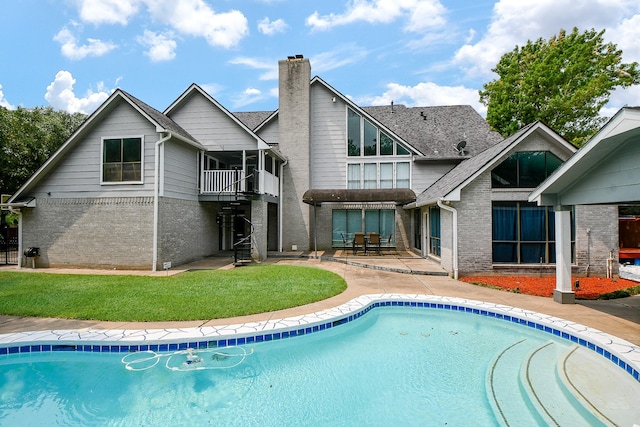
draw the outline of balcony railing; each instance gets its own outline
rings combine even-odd
[[[277,197],[279,196],[279,178],[271,173],[264,171],[260,171],[257,181],[259,184],[260,193],[267,194]]]
[[[246,189],[246,181],[244,171],[240,170],[203,170],[201,189],[201,194],[222,193],[231,193],[244,192]]]
[[[202,194],[228,194],[250,192],[272,195],[278,197],[279,193],[279,178],[268,172],[255,170],[251,175],[247,176],[243,170],[206,170],[202,172],[202,182],[200,192]]]

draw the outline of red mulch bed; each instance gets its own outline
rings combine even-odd
[[[470,276],[459,279],[465,282],[494,286],[504,290],[532,295],[549,297],[553,296],[556,280],[555,276],[536,277],[520,276]],[[579,279],[579,288],[575,293],[576,298],[581,299],[597,299],[600,295],[637,286],[639,282],[618,278],[580,277],[578,278],[572,278],[572,283]]]

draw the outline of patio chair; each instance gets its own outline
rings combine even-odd
[[[389,239],[385,239],[384,242],[386,247],[392,247],[392,239],[393,233],[391,233],[388,238]]]
[[[381,256],[381,242],[380,235],[376,233],[370,233],[368,237],[368,245],[367,243],[368,249],[373,248],[379,256],[380,254]]]
[[[354,238],[352,244],[353,250],[353,254],[356,255],[358,250],[358,249],[362,248],[363,252],[367,253],[367,247],[365,238],[364,233],[358,232],[354,233]]]

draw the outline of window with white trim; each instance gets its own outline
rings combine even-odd
[[[142,183],[142,137],[125,137],[123,138],[104,138],[102,141],[102,177],[101,181],[104,183]]]
[[[352,189],[367,189],[390,188],[410,188],[410,162],[386,162],[348,163],[347,168],[347,188]]]
[[[347,115],[347,156],[352,157],[395,156],[406,156],[410,155],[409,150],[396,141],[372,123],[362,117],[352,109],[348,108]]]

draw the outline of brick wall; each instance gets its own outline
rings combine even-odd
[[[617,260],[619,242],[618,233],[618,206],[576,206],[575,210],[576,216],[576,258],[577,268],[574,268],[574,274],[581,275],[591,274],[606,276],[607,261],[610,251],[613,251],[614,258]]]
[[[129,198],[55,199],[38,199],[36,209],[23,209],[23,247],[41,247],[40,256],[36,260],[36,267],[71,267],[151,269],[152,260],[153,214],[153,199],[149,197]]]
[[[458,236],[459,276],[471,272],[488,271],[492,270],[492,221],[491,190],[490,173],[485,173],[477,178],[468,186],[462,190],[461,201],[452,205],[458,210]]]
[[[203,258],[217,252],[219,245],[219,233],[216,221],[217,209],[214,203],[205,203],[161,197],[159,203],[159,238],[158,261],[157,269],[161,271],[163,262],[170,261],[175,266]]]

